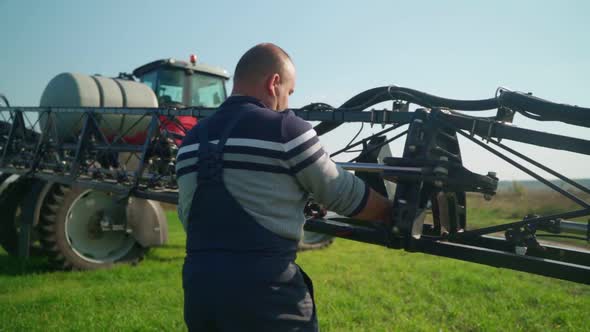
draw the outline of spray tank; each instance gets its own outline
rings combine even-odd
[[[63,73],[54,77],[47,85],[42,95],[40,103],[40,107],[69,107],[124,108],[158,108],[158,102],[154,92],[144,84],[129,80],[108,78],[96,75],[92,76],[76,73]],[[150,118],[132,115],[104,114],[98,120],[102,132],[111,140],[115,139],[122,135],[125,142],[129,144],[144,144],[147,129]],[[66,141],[71,140],[73,136],[78,134],[82,126],[81,115],[73,113],[59,113],[57,118],[59,138]],[[46,118],[40,118],[41,128],[45,128]]]

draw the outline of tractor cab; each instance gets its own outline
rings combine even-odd
[[[155,92],[159,107],[197,107],[218,108],[227,98],[225,83],[230,78],[226,71],[220,68],[198,63],[195,55],[190,55],[190,62],[181,61],[172,58],[153,61],[134,70],[133,75]],[[174,139],[175,145],[180,145],[187,131],[197,124],[197,118],[190,116],[178,116],[175,121],[162,115],[161,120],[161,128],[166,130]]]
[[[158,98],[159,107],[209,107],[213,108],[218,107],[227,97],[225,84],[229,77],[228,73],[223,69],[203,64],[197,63],[196,55],[190,55],[190,62],[180,61],[173,58],[153,61],[134,70],[133,75],[153,90]]]

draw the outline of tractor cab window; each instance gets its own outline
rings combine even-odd
[[[141,82],[147,85],[151,90],[155,91],[155,89],[157,82],[157,72],[155,71],[151,71],[141,77]]]
[[[199,107],[212,107],[212,108],[220,106],[226,97],[224,79],[219,77],[200,73],[195,73],[190,76],[191,82],[191,98],[189,106]]]
[[[171,104],[181,104],[190,107],[209,107],[214,108],[220,106],[222,102],[226,99],[225,78],[220,77],[199,72],[188,72],[182,69],[170,68],[160,68],[146,73],[140,77],[140,81],[148,86],[155,92],[160,106],[168,106]]]
[[[183,104],[183,90],[185,83],[185,75],[184,71],[180,70],[161,70],[158,84],[156,94],[158,98],[159,104],[176,103]]]
[[[175,103],[183,104],[183,95],[185,83],[185,74],[183,70],[169,69],[160,69],[158,70],[154,70],[145,74],[140,77],[140,81],[150,87],[155,93],[157,97],[159,105],[165,105]]]

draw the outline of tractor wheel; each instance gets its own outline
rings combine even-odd
[[[40,180],[30,179],[20,179],[17,175],[5,174],[0,174],[0,244],[8,254],[15,256],[18,255],[18,248],[20,228],[20,224],[25,216],[22,212],[25,206],[35,206],[35,204],[26,204],[24,200],[32,198],[27,197],[30,191],[36,192],[35,201],[41,194],[41,188],[43,184]],[[30,255],[40,255],[40,247],[31,245]],[[35,228],[33,227],[31,237],[32,244],[36,241],[38,236]],[[28,221],[34,227],[35,221]]]
[[[298,245],[298,251],[321,249],[327,247],[332,244],[333,240],[333,236],[314,232],[304,231],[304,234]]]
[[[9,182],[10,174],[1,174],[0,179],[0,244],[9,255],[17,255],[18,247],[18,232],[16,226],[17,207],[19,200],[18,186],[13,181]]]
[[[142,260],[148,249],[143,247],[126,231],[125,227],[105,229],[105,220],[108,225],[108,218],[121,223],[126,217],[126,207],[115,202],[110,193],[60,185],[54,185],[48,193],[42,205],[40,223],[41,243],[49,257],[50,262],[57,268],[67,270],[86,270],[111,267],[114,263],[128,263],[135,264]]]

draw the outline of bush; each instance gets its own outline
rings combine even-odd
[[[519,182],[515,180],[513,180],[512,183],[512,193],[514,194],[518,197],[525,197],[527,193],[527,190],[524,185]]]

